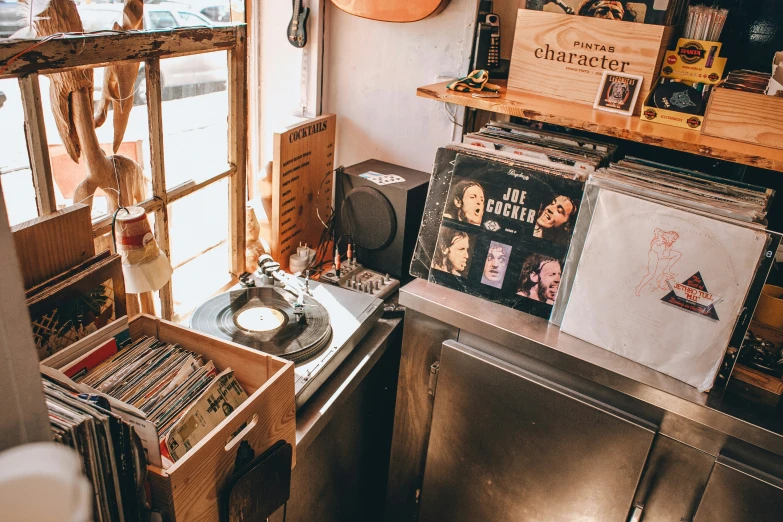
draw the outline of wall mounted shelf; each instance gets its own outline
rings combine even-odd
[[[473,98],[470,93],[462,93],[446,90],[446,82],[416,88],[418,97],[515,116],[646,144],[755,167],[783,172],[783,150],[703,135],[695,131],[640,121],[637,115],[631,117],[595,110],[588,105],[549,98],[529,93],[507,91],[505,81],[492,81],[502,87],[500,98]]]

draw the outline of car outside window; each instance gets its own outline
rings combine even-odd
[[[171,13],[162,11],[151,11],[148,12],[150,23],[152,29],[163,29],[174,28],[178,26],[177,21]]]
[[[196,15],[192,13],[185,12],[179,11],[178,13],[181,23],[183,27],[208,27],[211,25],[207,21]]]

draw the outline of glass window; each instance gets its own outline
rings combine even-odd
[[[25,25],[23,19],[20,8],[20,4],[15,0],[0,0],[0,38],[6,38],[10,36]]]
[[[177,22],[172,13],[165,11],[149,11],[147,14],[149,18],[150,25],[149,29],[163,29],[174,28],[178,26]]]
[[[170,204],[168,217],[170,233],[170,258],[174,271],[172,281],[175,321],[184,322],[197,306],[226,288],[232,282],[232,277],[228,270],[229,262],[230,242],[228,238],[228,180],[222,180]]]
[[[12,78],[0,80],[0,129],[3,129],[0,140],[0,180],[4,197],[8,219],[12,226],[33,218],[37,217],[36,197],[28,158],[24,127],[24,113],[18,81]]]
[[[211,6],[201,9],[200,13],[206,17],[214,22],[224,22],[226,23],[231,22],[230,8],[226,5],[217,5],[215,6]]]
[[[211,26],[208,20],[194,13],[180,11],[178,14],[181,21],[181,26],[187,27],[188,26],[203,27],[207,27]]]
[[[200,182],[227,170],[228,128],[227,51],[219,51],[186,56],[161,59],[161,78],[164,86],[162,94],[164,101],[162,105],[165,152],[166,182],[167,190],[189,182]]]

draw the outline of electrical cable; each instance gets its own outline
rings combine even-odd
[[[112,220],[111,231],[113,244],[115,254],[117,251],[116,238],[115,229],[116,219],[117,215],[120,210],[125,210],[127,214],[128,212],[127,208],[123,206],[118,206],[113,215]]]
[[[457,122],[456,119],[456,110],[453,114],[449,109],[449,103],[444,103],[444,109],[447,114],[447,118],[455,125],[459,127],[463,127],[463,125]]]

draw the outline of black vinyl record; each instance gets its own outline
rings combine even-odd
[[[304,295],[304,316],[299,320],[294,313],[295,296],[283,289],[269,286],[233,291],[219,295],[202,304],[194,313],[191,319],[191,327],[205,333],[296,362],[306,360],[321,351],[331,339],[331,326],[327,310],[313,298]]]

